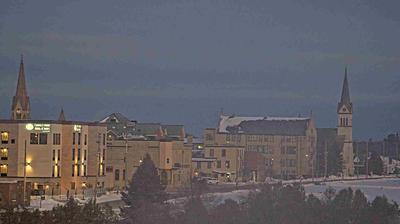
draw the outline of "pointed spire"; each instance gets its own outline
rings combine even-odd
[[[66,121],[64,111],[62,107],[59,115],[58,121]]]
[[[345,75],[343,83],[341,99],[342,104],[343,103],[350,103],[350,97],[348,81],[347,74],[347,66],[345,69]]]
[[[25,74],[24,69],[23,55],[21,55],[21,58],[19,71],[17,84],[15,96],[13,97],[12,108],[11,107],[12,111],[11,119],[16,120],[26,119],[30,119],[30,103],[28,94],[26,86]]]
[[[346,106],[350,113],[351,111],[352,113],[352,103],[351,103],[349,87],[348,81],[347,70],[347,65],[345,68],[345,74],[342,89],[341,97],[340,101],[338,105],[338,113],[340,109],[344,104]]]
[[[21,58],[19,72],[17,86],[16,92],[16,96],[25,96],[29,95],[27,93],[25,77],[24,68],[23,56],[21,53]]]

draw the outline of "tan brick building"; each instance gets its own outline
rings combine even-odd
[[[191,170],[191,155],[192,143],[185,143],[185,132],[183,126],[179,125],[164,125],[156,123],[139,123],[135,121],[131,121],[120,113],[113,113],[106,117],[101,122],[107,125],[108,129],[107,137],[108,141],[107,149],[108,153],[106,172],[108,186],[105,186],[110,189],[123,189],[128,184],[137,168],[146,154],[149,154],[159,171],[162,183],[167,186],[167,190],[175,190],[179,188],[188,186],[190,184]]]
[[[313,163],[317,137],[313,118],[308,118],[294,117],[290,118],[276,117],[249,117],[227,116],[221,116],[219,124],[217,128],[209,128],[204,130],[204,142],[205,148],[211,148],[218,145],[222,148],[228,146],[239,146],[244,148],[244,175],[247,180],[262,181],[268,176],[283,178],[287,178],[301,176],[311,176],[313,172]]]
[[[0,120],[0,151],[1,155],[0,162],[0,181],[8,181],[19,180],[25,176],[28,182],[32,182],[32,189],[46,190],[46,194],[82,194],[84,190],[88,192],[93,190],[96,183],[96,178],[100,188],[105,185],[106,148],[107,138],[106,139],[107,128],[105,125],[95,122],[66,121],[63,110],[58,120],[32,120],[30,114],[30,105],[29,98],[26,86],[24,66],[22,58],[18,78],[16,92],[15,96],[13,97],[10,120]]]
[[[229,182],[242,181],[244,172],[244,147],[238,146],[231,146],[207,145],[203,148],[204,152],[203,158],[192,158],[192,165],[195,176],[200,176],[213,177],[217,179],[222,182]]]

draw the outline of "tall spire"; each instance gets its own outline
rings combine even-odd
[[[352,103],[351,103],[349,87],[348,80],[347,71],[347,67],[345,67],[345,74],[342,88],[342,92],[340,101],[338,105],[338,112],[342,106],[345,105],[349,111],[350,113],[352,110]]]
[[[25,76],[24,68],[23,55],[21,55],[21,58],[19,72],[16,91],[14,98],[13,96],[12,109],[11,107],[12,111],[11,119],[16,120],[26,119],[30,119],[30,106],[29,97],[27,92]]]
[[[61,110],[61,111],[59,115],[58,121],[65,121],[66,120],[65,117],[64,111],[62,107]]]

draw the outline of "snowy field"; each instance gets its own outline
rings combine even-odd
[[[332,187],[337,192],[345,188],[352,188],[353,190],[360,189],[366,196],[369,201],[372,201],[376,196],[380,196],[385,195],[390,201],[392,200],[400,203],[400,178],[394,178],[392,179],[382,179],[366,180],[346,181],[330,182],[324,183],[327,185],[320,185],[308,184],[304,185],[305,191],[308,193],[312,193],[317,196],[322,194],[328,187]]]

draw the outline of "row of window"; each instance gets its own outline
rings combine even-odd
[[[75,161],[75,159],[79,161],[81,160],[81,150],[82,149],[78,148],[77,153],[77,155],[75,155],[75,148],[72,148],[72,161]],[[87,159],[87,150],[84,150],[83,156],[83,160],[86,161]],[[104,154],[103,155],[104,157]]]
[[[349,126],[349,119],[347,118],[340,118],[340,126]]]
[[[221,160],[217,160],[216,168],[222,168],[222,164]],[[230,161],[228,160],[226,161],[225,162],[225,166],[228,170],[230,167]],[[198,161],[196,164],[196,168],[199,169],[201,169],[201,165],[202,163]],[[210,169],[212,168],[212,162],[210,161],[208,162],[207,163],[207,168]]]
[[[215,153],[214,149],[210,149],[209,152],[209,157],[215,157]],[[221,157],[226,157],[226,149],[222,149],[221,152]]]
[[[120,171],[119,169],[115,169],[115,179],[114,177],[115,181],[119,181],[120,179]],[[126,176],[126,172],[124,168],[122,171],[123,171],[122,176],[122,180],[125,180]]]
[[[72,177],[77,176],[81,176],[81,170],[83,170],[83,172],[82,176],[86,176],[87,174],[87,165],[85,164],[79,165],[73,164],[72,167]]]
[[[294,159],[281,159],[281,162],[280,160],[281,167],[296,167],[296,160]]]

